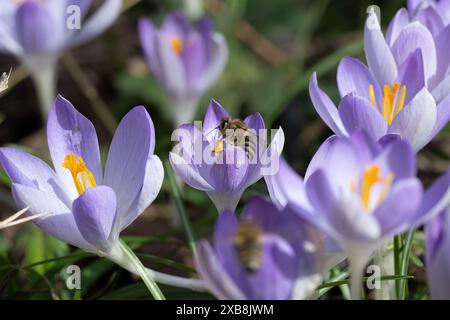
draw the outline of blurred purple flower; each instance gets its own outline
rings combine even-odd
[[[445,300],[450,300],[450,216],[450,211],[448,208],[427,224],[425,228],[426,238],[426,269],[430,294],[432,299]]]
[[[1,0],[0,25],[0,50],[17,56],[25,60],[39,56],[53,57],[58,55],[63,50],[83,43],[98,35],[113,23],[121,11],[122,5],[122,0],[105,0],[104,4],[100,7],[92,17],[84,19],[92,4],[92,0],[49,0],[45,1],[31,0],[12,1],[8,0]],[[81,27],[76,29],[76,16],[79,8]],[[74,14],[73,22],[70,14]]]
[[[176,130],[174,138],[178,143],[170,155],[170,162],[177,175],[187,184],[196,189],[205,191],[214,203],[219,213],[226,209],[235,210],[244,191],[251,185],[261,179],[263,175],[274,174],[278,169],[278,161],[284,145],[284,133],[280,127],[273,136],[271,144],[267,146],[266,141],[264,120],[259,113],[254,113],[241,122],[249,129],[245,133],[251,134],[255,141],[254,154],[250,155],[244,145],[240,144],[236,145],[223,137],[220,127],[223,120],[229,118],[228,113],[216,102],[212,100],[209,106],[201,129],[191,125],[184,125]]]
[[[139,24],[140,40],[151,70],[165,91],[169,100],[176,127],[194,120],[200,97],[216,82],[222,72],[228,59],[228,51],[226,42],[222,34],[214,32],[212,22],[205,17],[195,23],[191,23],[183,13],[177,11],[167,16],[160,29],[157,29],[149,19],[142,18]]]
[[[205,281],[209,289],[217,298],[225,300],[231,299],[268,300],[304,299],[311,295],[321,280],[323,251],[320,236],[315,229],[289,210],[279,210],[269,201],[259,197],[253,197],[245,207],[240,222],[234,212],[227,210],[218,217],[215,225],[213,246],[206,240],[200,241],[197,246],[196,266],[200,275]]]
[[[388,134],[397,134],[411,143],[416,151],[422,149],[430,140],[434,138],[447,123],[450,116],[450,97],[441,101],[437,104],[430,91],[429,79],[436,73],[437,59],[435,47],[430,32],[419,23],[414,23],[390,46],[385,40],[375,13],[371,11],[366,22],[365,35],[365,49],[368,67],[355,58],[345,57],[339,64],[337,75],[337,81],[341,98],[338,110],[327,95],[318,86],[316,74],[311,77],[310,86],[310,95],[316,110],[327,125],[339,136],[349,136],[354,130],[364,129],[370,137],[377,140]]]
[[[91,122],[77,111],[70,102],[58,95],[50,112],[47,127],[48,142],[54,170],[41,160],[18,149],[0,148],[0,162],[11,180],[13,197],[19,208],[28,207],[31,215],[46,213],[50,215],[32,221],[45,232],[61,240],[90,252],[99,253],[108,253],[116,248],[119,233],[136,219],[153,201],[159,192],[164,174],[162,164],[158,157],[153,154],[155,145],[155,135],[152,121],[144,107],[135,107],[123,118],[116,131],[109,151],[104,174],[101,166],[99,147],[96,132]]]
[[[313,158],[306,172],[304,185],[291,183],[299,178],[284,177],[282,181],[277,181],[270,186],[273,196],[282,198],[293,209],[305,219],[318,227],[333,238],[345,251],[354,267],[355,273],[358,278],[362,273],[362,269],[372,253],[380,244],[395,235],[422,224],[435,216],[450,204],[450,171],[442,177],[424,194],[421,182],[416,176],[416,159],[410,144],[402,139],[389,142],[382,148],[379,144],[375,143],[363,132],[357,131],[348,138],[333,136],[323,143]],[[290,173],[295,177],[295,173]]]
[[[57,61],[62,51],[84,43],[98,35],[113,23],[120,13],[122,8],[122,0],[105,0],[102,6],[91,16],[87,17],[88,12],[92,5],[91,0],[49,0],[45,1],[29,0],[12,1],[8,0],[0,0],[0,52],[11,54],[26,64],[36,85],[42,115],[45,120],[56,94],[57,68]]]

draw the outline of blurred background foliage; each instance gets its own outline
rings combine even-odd
[[[230,51],[228,64],[221,79],[202,99],[197,118],[202,119],[210,98],[216,99],[235,117],[243,117],[257,111],[263,115],[267,127],[283,127],[286,135],[285,156],[294,168],[302,174],[319,144],[332,133],[319,118],[311,104],[307,88],[312,71],[317,71],[320,85],[337,103],[338,95],[335,79],[338,62],[346,54],[364,59],[362,43],[366,10],[369,5],[379,5],[382,11],[382,23],[384,27],[399,8],[405,5],[405,0],[374,1],[362,0],[204,0],[206,13],[214,19],[217,30],[225,34]],[[95,123],[101,142],[102,155],[106,155],[113,130],[121,117],[135,105],[145,105],[155,122],[157,143],[156,153],[165,161],[172,146],[170,138],[172,130],[168,106],[158,85],[148,70],[140,46],[137,31],[138,18],[148,16],[159,25],[167,13],[182,6],[182,0],[126,0],[126,10],[110,30],[87,45],[64,54],[60,62],[58,91]],[[32,224],[0,231],[0,299],[137,299],[150,297],[143,283],[106,260],[84,253],[46,236]],[[139,257],[147,264],[158,270],[185,276],[196,276],[192,266],[192,257],[172,199],[173,193],[166,177],[163,188],[155,203],[124,234],[124,239],[139,253]],[[26,70],[10,57],[0,55],[0,71],[13,70],[9,91],[0,98],[0,145],[12,144],[49,160],[44,127],[40,117],[35,92]],[[186,187],[181,192],[196,238],[209,237],[216,213],[208,198],[201,192]],[[421,176],[427,184],[448,167],[447,133],[445,132],[420,155]],[[426,298],[422,260],[423,246],[422,232],[417,232],[410,273],[415,279],[409,280],[411,291],[410,298]],[[8,179],[2,171],[0,194],[0,220],[14,212]],[[64,283],[68,275],[65,268],[71,264],[78,264],[82,269],[82,291],[68,290]],[[211,297],[206,294],[188,293],[184,290],[162,286],[165,297],[174,299]],[[322,297],[345,297],[348,290],[345,284],[321,290]],[[246,191],[241,203],[257,192],[267,193],[263,182]],[[330,279],[345,280],[347,276],[337,268],[330,273]]]

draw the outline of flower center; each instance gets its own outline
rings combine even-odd
[[[262,263],[263,247],[263,231],[257,224],[250,220],[247,220],[240,223],[237,229],[234,239],[234,245],[239,259],[242,264],[246,270],[251,273],[258,271],[260,268]]]
[[[375,188],[376,187],[380,187],[378,194],[378,199],[376,203],[377,206],[383,202],[388,192],[393,180],[394,176],[393,174],[388,174],[387,176],[383,177],[380,176],[380,167],[376,165],[367,166],[363,173],[361,182],[360,191],[359,190],[361,200],[365,209],[369,209],[371,204],[371,195]],[[354,180],[351,180],[351,190],[356,193],[356,188]]]
[[[398,114],[404,107],[406,92],[406,87],[400,83],[395,83],[391,86],[385,85],[383,89],[383,93],[381,111],[383,117],[387,122],[391,126],[392,122]],[[372,104],[375,108],[379,109],[379,106],[377,105],[375,93],[373,85],[369,85],[369,97]]]
[[[183,40],[176,36],[172,36],[169,41],[173,51],[178,55],[179,55],[183,52],[184,46]]]
[[[96,186],[96,182],[94,177],[91,171],[87,169],[86,165],[81,156],[77,156],[71,153],[66,156],[62,165],[65,168],[69,170],[71,174],[75,184],[78,194],[80,195],[90,187]]]

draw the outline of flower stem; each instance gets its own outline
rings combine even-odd
[[[30,70],[33,81],[34,81],[41,111],[41,115],[45,124],[48,113],[51,107],[56,96],[57,68],[57,62],[55,59],[37,58],[33,59],[25,62]]]
[[[357,254],[349,255],[349,261],[351,269],[351,276],[350,280],[351,290],[351,300],[360,300],[361,296],[361,286],[363,278],[363,273],[366,261],[366,260]]]
[[[124,241],[120,241],[119,245],[121,250],[124,255],[133,266],[136,273],[140,276],[152,295],[156,300],[166,300],[163,294],[152,276],[146,269],[141,262],[134,253],[128,246]]]

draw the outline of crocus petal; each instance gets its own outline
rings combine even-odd
[[[199,92],[203,92],[213,85],[221,75],[226,65],[228,58],[228,48],[226,40],[222,34],[218,33],[214,33],[212,37],[212,44],[210,62],[207,68],[204,72],[202,76],[199,80],[197,84],[197,88]]]
[[[403,139],[407,139],[413,146],[416,151],[417,151],[423,148],[434,128],[436,123],[437,108],[433,98],[426,88],[423,88],[416,96],[397,116],[392,123],[391,127],[389,129],[389,133],[397,133],[401,135]]]
[[[170,152],[169,157],[170,162],[173,169],[180,178],[187,184],[193,188],[198,190],[205,191],[211,191],[214,189],[213,186],[204,179],[200,174],[198,170],[194,164],[188,163],[187,164],[186,160],[174,152]]]
[[[43,218],[39,218],[33,221],[37,226],[50,235],[58,239],[88,251],[92,251],[92,247],[82,236],[78,229],[70,208],[61,201],[53,194],[38,190],[33,187],[26,186],[18,184],[12,184],[12,191],[13,197],[18,207],[22,208],[29,207],[28,212],[32,215],[47,213],[52,215]]]
[[[203,123],[202,131],[205,136],[208,140],[214,130],[217,129],[222,120],[230,117],[223,107],[216,101],[212,98],[208,107]]]
[[[73,46],[81,44],[88,41],[93,38],[97,36],[110,26],[117,18],[121,12],[123,3],[123,0],[105,0],[102,6],[95,12],[93,16],[83,23],[83,26],[80,31],[72,40],[71,38],[69,45]]]
[[[20,44],[27,53],[39,55],[40,54],[55,54],[59,48],[58,47],[59,30],[52,16],[45,5],[34,1],[27,1],[20,5],[16,12],[15,18],[16,36]]]
[[[157,31],[153,24],[150,20],[145,18],[141,18],[139,22],[139,27],[138,25],[139,32],[140,42],[145,54],[148,63],[152,72],[155,74],[157,78],[161,78],[161,74],[159,69],[159,65],[156,63],[155,48],[156,35]]]
[[[274,175],[267,175],[264,177],[267,185],[272,202],[280,208],[284,208],[290,201],[300,206],[304,206],[310,208],[309,200],[307,198],[303,180],[288,164],[283,158],[280,158],[280,167],[278,173]]]
[[[55,172],[43,161],[38,158],[17,149],[9,148],[0,148],[0,161],[4,169],[12,183],[32,187],[49,194],[53,194],[59,198],[68,206],[70,207],[71,200],[64,185]]]
[[[194,92],[198,92],[196,85],[205,70],[207,65],[206,62],[207,56],[206,58],[207,53],[204,45],[202,36],[197,32],[190,32],[186,39],[184,48],[181,54],[185,68],[185,72],[187,84],[190,90]]]
[[[265,129],[264,119],[263,118],[259,112],[256,112],[247,117],[243,120],[244,124],[249,128],[253,129],[255,132],[255,133],[259,135],[260,132],[258,131]]]
[[[120,231],[126,228],[130,224],[154,201],[158,194],[161,188],[164,178],[164,169],[161,161],[158,156],[154,155],[150,155],[147,161],[145,171],[145,175],[141,192],[135,200],[121,222],[121,225],[117,226]]]
[[[420,22],[431,32],[433,36],[437,36],[445,26],[445,22],[444,22],[442,17],[435,6],[431,5],[422,10],[415,16],[415,20],[419,21]]]
[[[407,8],[409,12],[414,13],[424,1],[422,0],[407,0]]]
[[[105,252],[107,252],[118,238],[118,234],[113,234],[110,242],[110,236],[113,224],[116,216],[117,202],[114,191],[110,187],[104,186],[95,187],[89,188],[78,198],[74,201],[72,206],[74,218],[77,224],[79,231],[86,240],[95,247]]]
[[[364,37],[364,48],[368,65],[380,85],[389,84],[393,83],[397,76],[397,65],[389,47],[388,46],[381,30],[379,22],[375,12],[370,12],[368,15],[365,26]]]
[[[177,37],[181,39],[185,39],[187,35],[187,31],[189,30],[189,22],[187,17],[180,11],[174,11],[167,16],[164,21],[161,30],[169,37]]]
[[[396,14],[389,24],[386,34],[386,40],[389,46],[393,46],[392,45],[395,41],[403,28],[410,23],[410,19],[408,11],[404,8],[401,8]]]
[[[430,140],[436,136],[447,124],[450,120],[450,96],[449,94],[437,107],[437,120],[435,126],[431,135],[430,136]]]
[[[247,173],[248,169],[248,159],[243,148],[226,145],[225,150],[222,154],[224,160],[217,163],[212,166],[210,175],[211,179],[211,184],[214,188],[214,193],[208,193],[219,211],[226,208],[229,209],[234,210],[243,192],[247,186],[248,177]]]
[[[153,122],[144,107],[140,106],[134,108],[126,114],[120,123],[114,135],[109,151],[105,169],[104,184],[112,188],[116,194],[118,206],[117,215],[117,221],[118,225],[122,225],[122,221],[130,207],[138,195],[142,188],[147,161],[155,136]]]
[[[449,230],[450,226],[448,215],[450,215],[446,209],[445,211],[428,223],[425,228],[426,240],[426,267],[428,284],[429,286],[431,299],[438,300],[450,300],[450,288],[448,284],[450,283],[450,274],[449,270],[450,264],[449,252],[450,246]]]
[[[339,114],[342,121],[347,132],[351,133],[358,130],[364,130],[372,139],[377,140],[387,133],[388,125],[386,121],[378,110],[366,99],[360,97],[352,93],[342,99],[339,106]]]
[[[182,60],[172,49],[168,40],[163,33],[156,33],[155,52],[156,62],[159,66],[160,74],[160,81],[170,97],[174,97],[174,99],[181,99],[186,93],[187,85],[185,72]]]
[[[416,175],[417,171],[417,167],[416,158],[414,151],[410,143],[404,140],[395,140],[386,146],[379,155],[372,161],[385,171],[381,173],[382,177],[392,173],[394,175],[394,179],[398,180],[410,178]]]
[[[398,78],[399,82],[406,87],[406,94],[404,102],[405,106],[412,100],[421,89],[425,87],[426,82],[423,61],[422,53],[421,49],[418,49],[409,56],[400,68]]]
[[[392,53],[398,65],[402,65],[410,55],[418,49],[421,49],[424,63],[424,72],[427,80],[431,78],[436,72],[437,64],[436,47],[431,33],[423,25],[418,22],[413,22],[403,29],[392,46]],[[385,82],[389,84],[393,82]]]
[[[450,43],[448,40],[450,36],[450,24],[443,29],[435,39],[436,46],[437,62],[437,67],[436,74],[432,81],[433,88],[439,86],[442,81],[443,83],[449,71],[450,65],[450,55],[447,53],[450,52]],[[438,102],[449,93],[450,89],[446,86],[444,92],[439,97],[435,96]]]
[[[102,171],[98,141],[95,129],[92,123],[75,109],[72,104],[61,96],[58,96],[55,101],[49,114],[47,126],[47,131],[48,143],[53,163],[56,171],[66,185],[71,195],[75,198],[78,194],[70,171],[62,166],[65,158],[68,154],[72,153],[83,158],[87,168],[91,171],[95,178],[97,184],[102,184]]]
[[[241,291],[222,267],[218,260],[214,251],[208,242],[202,241],[197,244],[197,254],[195,258],[196,267],[200,274],[207,284],[209,290],[220,300],[244,300],[245,297]]]
[[[337,81],[341,97],[344,97],[349,94],[352,93],[356,94],[362,97],[369,97],[369,86],[372,85],[375,91],[376,102],[380,105],[382,96],[380,87],[377,80],[374,77],[368,68],[362,62],[355,58],[349,57],[344,57],[339,64],[337,74]]]
[[[415,222],[413,219],[422,199],[423,193],[423,188],[421,182],[416,178],[412,178],[408,179],[404,179],[393,185],[388,196],[374,212],[373,214],[380,224],[383,237],[388,237],[405,231],[411,227]]]
[[[315,74],[314,72],[310,79],[309,88],[310,96],[313,104],[317,112],[325,123],[326,123],[335,134],[346,137],[347,133],[343,125],[339,116],[337,108],[331,100],[326,93],[321,90],[318,85],[316,72]]]
[[[450,206],[450,171],[442,176],[429,187],[426,191],[422,202],[420,207],[417,211],[415,220],[416,222],[414,227],[417,227],[429,221],[435,217]]]

